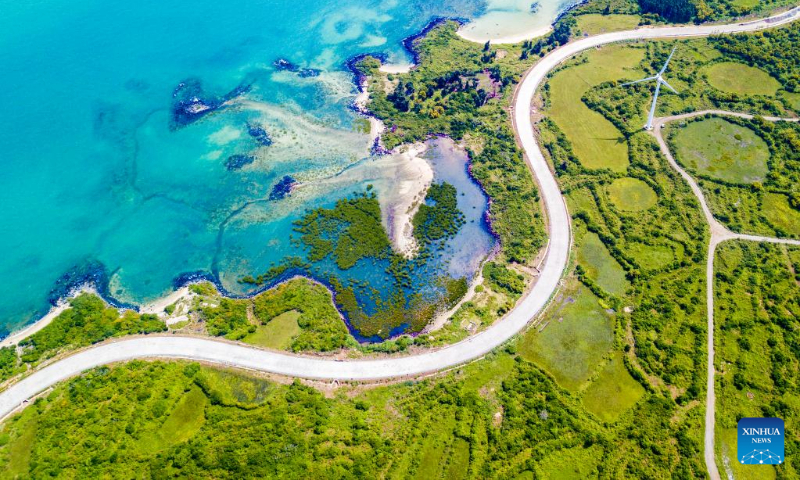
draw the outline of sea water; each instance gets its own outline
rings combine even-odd
[[[57,286],[77,279],[75,273],[102,266],[107,296],[123,303],[143,304],[169,292],[178,276],[187,272],[208,272],[233,293],[247,293],[247,288],[236,281],[245,275],[256,275],[303,250],[290,240],[293,222],[309,208],[333,205],[336,200],[366,188],[367,179],[344,185],[326,180],[370,157],[371,138],[360,128],[359,116],[349,108],[357,91],[343,65],[347,58],[366,52],[382,52],[394,63],[409,62],[400,40],[419,31],[434,17],[482,18],[498,5],[477,0],[343,0],[187,2],[65,0],[1,1],[0,48],[3,69],[0,78],[0,269],[0,335],[40,316],[59,292]],[[469,276],[494,243],[482,221],[487,199],[471,190],[471,205],[461,196],[458,203],[471,217],[438,266],[451,275]],[[205,98],[218,99],[242,86],[248,87],[230,98],[230,106],[185,125],[176,125],[172,107],[188,84]],[[435,167],[436,176],[467,189],[469,176],[462,170]],[[282,199],[269,199],[276,185],[288,175],[304,187]],[[366,264],[348,273],[379,284],[385,280]],[[272,144],[265,148],[250,132],[254,124],[269,132]],[[275,68],[274,62],[282,57],[309,74]],[[553,8],[529,17],[538,23],[551,21]],[[240,168],[225,168],[230,157],[251,160]],[[548,5],[562,5],[563,1],[542,1]]]

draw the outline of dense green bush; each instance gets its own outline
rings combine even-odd
[[[224,336],[230,339],[237,340],[254,331],[254,326],[248,321],[247,310],[249,302],[242,300],[238,300],[223,298],[219,298],[219,305],[215,306],[202,307],[201,312],[206,324],[206,328],[209,334],[215,336]]]
[[[43,329],[20,342],[22,351],[21,360],[27,363],[33,363],[51,356],[62,348],[76,348],[96,343],[111,337],[135,334],[144,334],[165,331],[168,327],[154,315],[146,314],[141,315],[131,310],[125,310],[122,314],[118,309],[107,306],[103,300],[92,294],[83,294],[70,301],[70,306]]]

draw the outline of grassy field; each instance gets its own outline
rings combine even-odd
[[[4,434],[0,435],[0,443],[6,444],[11,442],[8,448],[8,457],[9,461],[5,465],[4,470],[6,478],[25,478],[29,470],[30,459],[34,442],[37,434],[37,417],[35,412],[29,409],[21,414],[13,417],[11,421],[13,426],[14,434]]]
[[[585,269],[588,277],[597,282],[597,284],[605,290],[616,295],[620,295],[624,294],[629,285],[624,270],[612,256],[597,234],[591,232],[587,232],[577,241],[578,261]]]
[[[768,170],[767,162],[770,154],[767,144],[753,131],[720,118],[712,118],[690,123],[684,128],[679,129],[675,134],[674,143],[678,160],[696,173],[732,183],[750,184],[764,181]]]
[[[563,293],[548,310],[542,324],[548,323],[542,332],[534,327],[525,334],[520,347],[521,356],[536,363],[550,373],[562,387],[575,392],[592,374],[602,358],[610,349],[613,341],[612,317],[599,305],[597,297],[585,287],[574,284]]]
[[[743,7],[752,8],[757,6],[763,0],[732,0],[731,3],[736,6],[739,7]]]
[[[543,462],[543,467],[540,471],[541,478],[549,480],[580,480],[597,478],[599,473],[597,467],[601,460],[602,450],[596,446],[593,446],[588,448],[576,447],[552,455]]]
[[[718,428],[715,433],[715,443],[717,460],[721,471],[727,478],[733,478],[736,480],[770,480],[776,478],[776,468],[768,466],[761,466],[757,467],[742,465],[737,459],[737,428],[720,429]]]
[[[614,180],[607,188],[607,193],[612,203],[621,210],[636,212],[650,208],[655,205],[658,199],[657,195],[649,185],[643,181],[635,178],[624,177]]]
[[[673,246],[660,244],[656,245],[649,245],[641,243],[631,243],[626,246],[626,252],[635,260],[640,264],[642,268],[650,270],[657,270],[665,267],[670,264],[675,260],[675,256]]]
[[[207,397],[200,388],[194,387],[184,394],[161,426],[155,431],[144,434],[138,439],[139,449],[148,452],[155,453],[187,440],[196,433],[203,425],[205,421],[205,408],[207,404]]]
[[[581,100],[582,95],[592,87],[607,81],[638,77],[641,73],[636,67],[644,55],[644,49],[618,46],[608,46],[598,50],[593,50],[584,55],[590,62],[572,66],[555,74],[549,82],[550,102],[548,114],[565,134],[572,144],[575,153],[583,166],[592,169],[608,168],[617,172],[624,172],[628,165],[628,148],[624,138],[617,128],[600,114],[588,108]]]
[[[264,404],[273,392],[272,384],[260,378],[251,377],[236,370],[207,369],[195,377],[195,381],[209,397],[213,399],[213,403],[241,408],[251,408]]]
[[[781,86],[778,81],[762,70],[741,63],[731,62],[721,62],[714,64],[707,68],[705,72],[708,77],[708,81],[713,87],[726,92],[742,95],[762,95],[773,96]]]
[[[796,113],[800,114],[800,93],[783,92],[783,96],[788,100],[791,107]]]
[[[785,195],[770,193],[766,193],[763,198],[761,211],[765,218],[777,229],[779,229],[787,235],[794,237],[800,237],[800,211],[794,209],[789,205],[787,197]]]
[[[264,347],[281,350],[291,349],[290,348],[294,340],[302,331],[297,321],[301,314],[296,309],[283,313],[273,318],[264,325],[259,325],[254,332],[248,335],[242,339],[243,342]]]
[[[597,378],[584,390],[582,401],[588,411],[596,415],[606,422],[612,422],[629,409],[644,395],[645,391],[643,387],[633,379],[626,369],[621,354],[615,354],[609,362],[600,372]]]
[[[800,285],[797,273],[800,269],[800,248],[743,242],[728,242],[720,247],[716,256],[715,313],[717,381],[717,433],[721,439],[717,444],[716,454],[719,468],[724,471],[731,471],[738,478],[756,478],[747,476],[748,469],[740,467],[736,461],[736,442],[735,431],[738,419],[744,417],[781,417],[786,424],[786,463],[779,467],[764,467],[763,478],[769,478],[780,472],[782,478],[798,478],[797,460],[793,454],[800,446],[800,436],[796,425],[800,418],[800,361],[796,347],[799,338],[798,317],[800,310]]]
[[[598,14],[588,14],[576,16],[577,23],[577,27],[583,34],[594,35],[602,33],[617,31],[634,29],[640,22],[640,17],[635,15],[613,14],[606,15]]]

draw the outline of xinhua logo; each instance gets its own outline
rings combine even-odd
[[[741,464],[750,465],[773,465],[782,464],[784,460],[784,420],[777,418],[741,418],[738,423],[738,459]]]

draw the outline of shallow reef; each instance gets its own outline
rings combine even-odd
[[[215,111],[225,107],[226,102],[248,92],[251,88],[251,84],[241,84],[224,95],[216,97],[206,95],[199,79],[191,78],[179,83],[173,92],[172,117],[172,129],[180,128],[188,125]]]
[[[255,157],[251,155],[245,154],[233,154],[228,157],[225,163],[226,168],[230,171],[237,170],[242,168],[247,165],[251,164],[255,161]]]
[[[256,124],[247,123],[248,133],[259,145],[264,146],[271,146],[273,142],[271,137],[267,131],[261,126]]]
[[[273,66],[279,71],[286,71],[296,73],[299,77],[303,78],[316,77],[320,75],[321,71],[318,69],[300,67],[290,61],[283,58],[279,58],[273,62]]]
[[[277,182],[273,187],[271,192],[269,196],[269,200],[280,200],[284,198],[291,193],[292,190],[297,184],[296,180],[293,177],[286,175]]]

